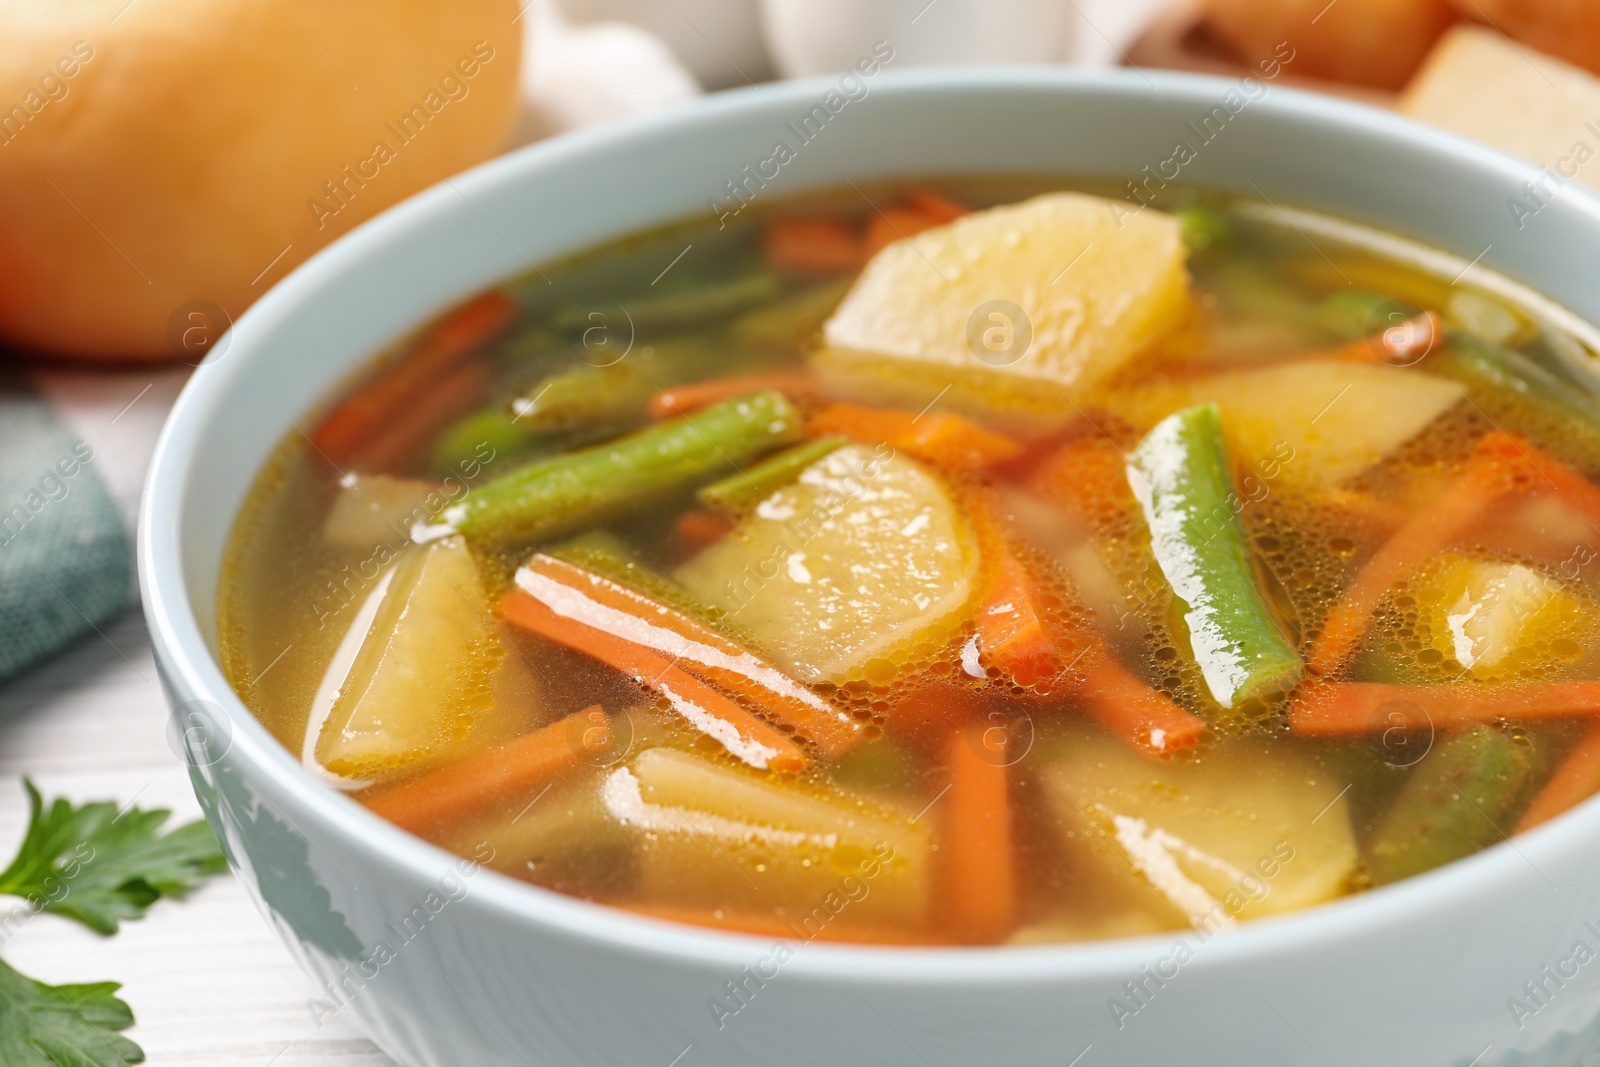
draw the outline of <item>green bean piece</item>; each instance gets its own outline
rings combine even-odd
[[[1505,837],[1512,828],[1510,817],[1530,776],[1531,757],[1527,747],[1490,726],[1478,725],[1435,743],[1435,747],[1414,769],[1366,845],[1367,864],[1375,884],[1387,884],[1437,867],[1476,851]]]
[[[493,450],[494,461],[501,462],[519,457],[534,444],[533,436],[516,422],[512,414],[502,406],[467,415],[449,426],[435,439],[432,450],[432,469],[441,475],[457,470],[462,464],[474,459],[482,461],[482,450],[485,445]]]
[[[731,316],[774,299],[782,292],[782,282],[775,274],[760,272],[721,282],[704,284],[674,292],[653,292],[616,301],[616,305],[624,311],[634,330],[684,328]],[[593,308],[586,304],[566,308],[555,317],[554,326],[565,331],[584,330],[592,326]]]
[[[798,439],[803,432],[802,417],[780,392],[769,390],[717,404],[693,415],[646,428],[602,445],[539,460],[472,490],[464,499],[445,508],[437,518],[471,538],[494,543],[525,543],[559,536],[669,500],[765,452]]]
[[[726,610],[698,597],[675,581],[645,564],[621,538],[606,530],[591,530],[548,550],[550,555],[605,577],[709,624],[727,634],[747,641],[749,636],[733,624]]]
[[[1317,323],[1330,333],[1345,341],[1359,340],[1397,323],[1376,321],[1386,305],[1394,303],[1391,299],[1379,293],[1363,290],[1347,290],[1325,297],[1317,307]]]
[[[1429,363],[1432,369],[1465,385],[1475,402],[1493,417],[1506,414],[1508,406],[1532,417],[1531,429],[1567,439],[1581,447],[1588,467],[1600,462],[1600,401],[1544,367],[1517,352],[1488,344],[1463,333],[1451,332],[1444,354]]]
[[[1181,234],[1186,246],[1192,251],[1201,252],[1231,244],[1234,237],[1234,228],[1231,220],[1225,212],[1212,208],[1192,207],[1173,212],[1180,226]]]
[[[775,490],[794,481],[805,468],[848,442],[843,437],[822,437],[792,447],[740,472],[736,472],[699,490],[696,495],[699,502],[709,508],[727,514],[737,515],[747,511]]]
[[[617,430],[641,420],[654,386],[631,363],[603,367],[580,366],[543,378],[510,403],[510,409],[517,424],[528,432],[552,436],[595,428]]]
[[[1244,322],[1263,320],[1285,323],[1321,335],[1325,332],[1320,324],[1318,305],[1301,292],[1283,281],[1279,273],[1263,262],[1236,255],[1218,259],[1210,264],[1202,263],[1196,266],[1197,281],[1215,296],[1219,310],[1226,319]]]
[[[643,374],[631,366],[598,367],[580,366],[545,376],[512,400],[463,417],[444,430],[435,441],[432,454],[434,470],[446,473],[467,458],[475,456],[484,443],[494,448],[497,460],[518,459],[543,443],[549,452],[558,441],[570,444],[607,437],[644,421],[644,410],[653,390]]]
[[[843,278],[811,286],[769,304],[747,312],[728,325],[729,336],[737,342],[769,346],[795,346],[804,341],[808,334],[816,332],[842,300],[854,282],[854,278]]]
[[[1284,635],[1257,583],[1247,535],[1239,514],[1218,407],[1206,403],[1180,411],[1157,424],[1128,459],[1128,480],[1149,525],[1152,553],[1176,596],[1182,601],[1191,647],[1211,695],[1224,708],[1285,691],[1297,684],[1304,670],[1300,657]]]
[[[526,328],[501,339],[492,345],[488,352],[489,358],[502,367],[512,368],[549,363],[567,356],[569,347],[565,340],[546,326],[541,325]]]

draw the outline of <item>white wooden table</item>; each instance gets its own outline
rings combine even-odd
[[[232,876],[223,874],[183,901],[162,901],[111,939],[49,914],[30,916],[0,952],[20,971],[50,984],[118,980],[138,1022],[127,1034],[144,1048],[152,1065],[188,1064],[221,1067],[393,1067],[393,1062],[338,1016],[318,1024],[306,1004],[314,991]],[[79,802],[107,798],[174,810],[173,823],[201,817],[184,768],[166,741],[168,713],[157,679],[142,617],[136,607],[65,653],[0,688],[0,864],[7,862],[26,825],[27,807],[20,780],[29,775],[47,798],[59,794]],[[108,373],[54,373],[39,376],[41,389],[59,399],[74,432],[94,445],[96,468],[130,519],[156,430],[183,379],[183,372],[132,370]]]

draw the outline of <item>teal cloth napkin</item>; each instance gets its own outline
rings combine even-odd
[[[94,466],[95,449],[67,432],[48,403],[33,393],[16,375],[0,374],[0,679],[11,676],[96,629],[129,604],[134,592],[130,535]]]

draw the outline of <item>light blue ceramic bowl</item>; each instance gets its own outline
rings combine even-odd
[[[1047,172],[1133,177],[1168,171],[1180,141],[1196,149],[1180,180],[1343,215],[1490,265],[1592,321],[1600,317],[1600,199],[1566,189],[1520,229],[1508,203],[1537,172],[1507,157],[1376,111],[1271,86],[1165,74],[970,69],[875,75],[849,100],[832,79],[790,83],[715,97],[675,114],[558,139],[492,162],[386,212],[308,261],[257,303],[184,391],[161,439],[144,499],[139,554],[144,603],[162,675],[192,748],[194,786],[238,873],[297,957],[326,991],[326,1008],[354,1018],[397,1060],[412,1067],[505,1064],[574,1067],[765,1064],[1149,1066],[1173,1063],[1449,1067],[1572,1064],[1600,1032],[1600,962],[1574,963],[1577,944],[1600,951],[1600,805],[1592,802],[1530,834],[1400,885],[1200,942],[1190,935],[1028,949],[906,950],[772,943],[636,918],[469,868],[313,781],[237,700],[215,661],[215,596],[223,544],[254,475],[295,422],[361,361],[449,305],[532,264],[667,220],[730,207],[729,190],[785,141],[795,153],[754,196],[759,199],[881,176]],[[798,144],[795,125],[820,105],[830,116],[808,143]],[[711,1010],[734,982],[745,990],[736,1015]],[[1194,955],[1174,965],[1179,941]]]

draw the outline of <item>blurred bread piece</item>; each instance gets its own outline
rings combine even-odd
[[[1453,0],[1462,17],[1487,23],[1494,29],[1551,55],[1600,74],[1600,4],[1593,0]]]
[[[1523,44],[1515,44],[1491,29],[1464,25],[1451,31],[1435,50],[1402,97],[1398,110],[1415,119],[1474,139],[1552,169],[1564,180],[1575,180],[1600,189],[1600,78]]]
[[[1281,48],[1287,63],[1277,57],[1248,66],[1233,46],[1222,39],[1204,15],[1205,0],[1174,0],[1152,18],[1138,37],[1125,48],[1124,63],[1130,67],[1182,70],[1234,79],[1253,77],[1260,81],[1344,97],[1383,107],[1393,107],[1398,93],[1392,89],[1380,89],[1298,74],[1291,45],[1284,41]]]
[[[315,250],[379,211],[500,151],[515,115],[522,26],[514,22],[521,0],[394,0],[381,4],[286,0],[75,0],[70,3],[0,0],[0,339],[41,354],[103,359],[194,358],[196,338],[208,338]]]
[[[1204,17],[1215,36],[1251,65],[1272,57],[1284,43],[1295,52],[1288,69],[1297,76],[1326,79],[1383,89],[1402,88],[1432,47],[1458,16],[1448,0],[1281,0],[1205,0]]]

